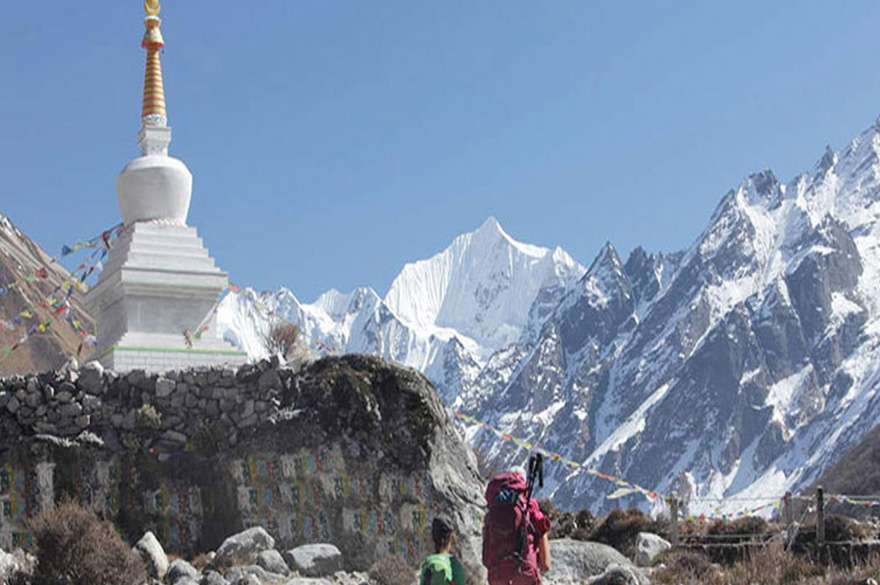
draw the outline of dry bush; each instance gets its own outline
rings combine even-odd
[[[264,347],[270,355],[278,355],[285,356],[289,355],[296,345],[300,335],[299,328],[292,323],[284,321],[273,325],[269,328],[268,332],[263,335],[263,341]]]
[[[705,532],[710,535],[760,535],[768,532],[769,524],[764,518],[753,516],[747,516],[730,521],[722,520],[717,520],[711,523]]]
[[[839,542],[858,541],[868,539],[873,537],[873,529],[868,525],[847,517],[839,515],[828,515],[825,519],[825,537],[827,542]]]
[[[639,532],[649,532],[668,538],[668,527],[666,522],[653,519],[637,509],[633,508],[628,510],[614,509],[592,531],[588,539],[590,540],[606,544],[613,547],[626,556],[633,557],[635,541]]]
[[[37,560],[34,582],[62,581],[74,585],[141,585],[146,579],[145,569],[141,560],[124,541],[111,523],[101,520],[91,511],[84,508],[74,501],[66,500],[52,510],[44,511],[29,522],[33,533]]]
[[[849,570],[843,570],[839,569],[833,570],[827,581],[827,585],[864,585],[870,578],[880,583],[880,556],[875,555],[863,563]]]
[[[589,538],[596,526],[596,517],[588,510],[584,509],[575,514],[575,522],[577,527],[572,537],[577,540],[589,540]]]
[[[736,564],[727,571],[728,578],[727,583],[748,583],[761,582],[770,585],[792,585],[806,582],[813,578],[820,578],[825,576],[825,568],[804,557],[798,556],[784,550],[783,546],[779,543],[753,552],[747,560]]]
[[[658,585],[739,585],[759,584],[764,585],[790,585],[811,583],[815,585],[823,585],[827,583],[825,569],[820,565],[812,563],[808,559],[786,552],[781,545],[774,545],[754,552],[747,559],[723,568],[711,562],[707,556],[693,552],[672,552],[664,556],[663,561],[664,566],[654,573],[652,582]]]
[[[755,540],[755,536],[760,536],[772,531],[772,527],[764,518],[753,516],[749,516],[731,520],[717,520],[710,523],[706,529],[706,536],[715,537],[721,536],[726,538],[720,539],[705,539],[710,543],[736,544]],[[713,547],[706,551],[711,561],[730,565],[743,559],[744,549],[732,547]]]
[[[874,537],[875,529],[871,526],[843,516],[835,515],[828,515],[825,521],[825,540],[829,543],[837,543],[868,540]],[[799,528],[791,549],[798,554],[818,557],[820,553],[817,547],[817,532],[815,523]],[[827,547],[825,560],[837,565],[849,566],[855,562],[864,564],[873,560],[865,557],[865,551],[856,549],[854,557],[850,555],[850,550],[845,546],[832,546]]]
[[[551,521],[550,539],[569,538],[577,540],[588,540],[595,525],[595,518],[589,510],[585,509],[575,513],[562,511],[557,508],[551,500],[543,500],[539,502],[541,510]]]
[[[380,585],[412,585],[418,581],[416,573],[403,557],[398,555],[391,555],[378,560],[373,565],[369,571],[369,575],[372,580]]]
[[[705,555],[697,552],[677,550],[673,550],[662,554],[656,561],[663,566],[652,575],[652,582],[661,585],[685,585],[710,583],[719,576],[719,568],[712,563]]]

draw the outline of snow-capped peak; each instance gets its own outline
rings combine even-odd
[[[348,293],[342,293],[335,289],[331,289],[320,295],[312,305],[323,310],[332,318],[336,320],[342,319],[345,315],[358,312],[364,308],[364,306],[377,304],[382,301],[379,296],[372,288],[366,287],[359,287]]]
[[[519,242],[506,233],[494,217],[490,217],[475,231],[458,236],[448,248],[429,259],[407,264],[392,284],[385,298],[386,304],[405,322],[422,331],[429,331],[435,328],[453,329],[463,336],[474,340],[489,353],[519,339],[529,321],[529,311],[543,289],[560,287],[580,277],[585,270],[561,249],[552,250]]]
[[[609,272],[617,273],[622,271],[622,263],[616,249],[610,241],[606,241],[596,258],[595,258],[588,271],[589,275],[597,277]]]
[[[539,246],[524,243],[514,239],[503,228],[494,216],[490,216],[478,229],[469,234],[464,234],[455,239],[468,239],[472,241],[473,245],[482,246],[491,246],[500,240],[514,248],[523,254],[537,258],[541,258],[547,254],[548,250]]]

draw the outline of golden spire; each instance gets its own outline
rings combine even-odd
[[[164,46],[164,42],[161,32],[161,20],[158,15],[161,9],[159,0],[145,0],[144,5],[146,14],[145,25],[146,31],[143,39],[142,46],[147,51],[143,101],[142,118],[144,126],[166,126],[167,118],[160,52]]]

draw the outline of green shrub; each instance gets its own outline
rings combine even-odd
[[[150,429],[155,430],[160,429],[162,420],[161,415],[152,404],[143,404],[138,410],[136,414],[136,420],[138,427],[145,429]]]

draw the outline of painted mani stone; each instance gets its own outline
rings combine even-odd
[[[428,529],[435,505],[430,481],[426,475],[408,475],[361,464],[355,457],[347,459],[339,446],[329,448],[303,449],[290,453],[265,452],[227,462],[224,474],[234,482],[235,501],[244,527],[262,526],[279,539],[280,546],[291,547],[306,543],[327,542],[336,544],[347,554],[369,556],[399,554],[414,562],[429,550]],[[32,547],[32,537],[26,528],[27,518],[57,502],[62,483],[66,494],[72,488],[75,495],[105,518],[116,518],[122,509],[143,508],[145,529],[152,529],[170,552],[186,552],[195,550],[202,537],[205,513],[203,488],[175,479],[161,480],[150,489],[142,491],[127,489],[132,485],[141,485],[132,468],[124,466],[121,459],[112,456],[109,460],[78,464],[61,472],[52,462],[14,463],[0,461],[0,548]]]
[[[232,463],[233,475],[238,482],[239,502],[245,526],[278,524],[278,535],[286,547],[312,542],[357,542],[359,547],[373,548],[378,555],[393,552],[414,560],[427,551],[427,535],[433,504],[430,482],[426,476],[413,476],[384,472],[346,460],[340,448],[304,449],[291,454],[276,455],[268,453]]]

